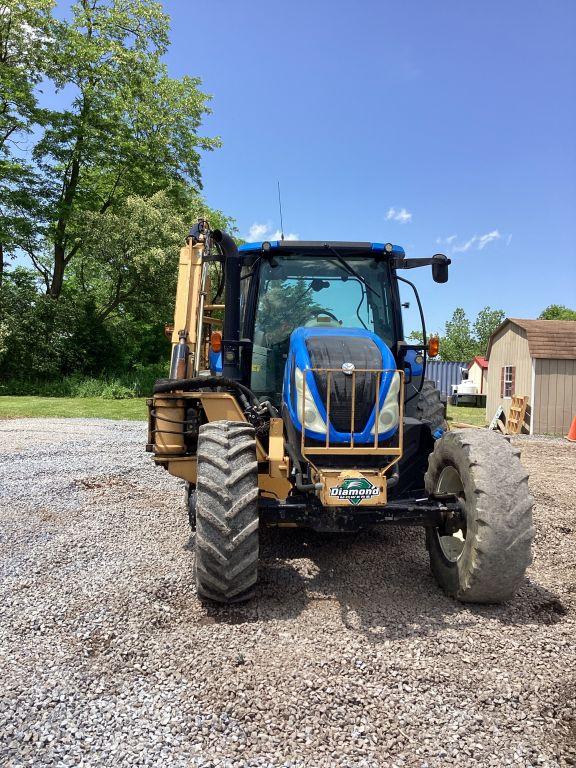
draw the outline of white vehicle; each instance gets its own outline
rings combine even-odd
[[[461,368],[461,375],[462,379],[459,385],[452,385],[452,390],[451,401],[453,405],[459,405],[463,404],[476,405],[480,406],[485,404],[486,396],[478,392],[478,388],[474,382],[469,379],[469,373],[467,368]]]

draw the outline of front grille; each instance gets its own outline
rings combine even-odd
[[[330,420],[332,425],[337,431],[346,433],[363,431],[374,408],[376,393],[376,374],[358,370],[353,377],[339,372],[331,372],[330,377]],[[327,404],[327,373],[323,371],[314,371],[315,380],[323,402]],[[351,430],[352,410],[352,393],[353,379],[355,392],[354,426]]]
[[[356,370],[354,376],[345,374],[339,370],[333,371],[330,375],[330,422],[337,431],[346,433],[363,431],[374,408],[376,396],[377,375],[366,369],[380,369],[382,364],[381,352],[370,338],[341,336],[320,336],[309,338],[306,342],[312,369],[339,369],[343,363],[353,363]],[[314,375],[320,396],[324,403],[328,402],[327,372],[323,370],[315,370]],[[351,431],[352,409],[353,398],[355,401],[353,429]]]

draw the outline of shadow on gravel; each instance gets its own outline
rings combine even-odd
[[[445,595],[436,584],[430,572],[422,530],[385,527],[357,534],[329,535],[300,530],[265,529],[261,538],[260,582],[255,600],[237,606],[208,608],[208,615],[214,623],[236,624],[250,622],[294,619],[311,611],[339,611],[343,625],[349,630],[363,633],[372,642],[418,636],[432,636],[448,625],[462,629],[477,622],[479,617],[506,625],[551,624],[561,621],[567,610],[556,596],[528,579],[514,601],[500,606],[481,606],[459,603]]]

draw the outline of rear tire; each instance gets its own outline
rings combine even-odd
[[[446,405],[442,402],[440,393],[432,380],[425,380],[421,391],[418,396],[406,403],[405,412],[406,416],[413,417],[430,423],[432,433],[439,428],[446,432],[447,427],[446,416]]]
[[[196,579],[198,595],[201,599],[227,603],[240,602],[251,598],[257,579],[259,546],[258,477],[254,428],[243,422],[219,421],[202,425],[199,431],[196,500]]]
[[[463,602],[498,603],[508,600],[514,595],[532,561],[531,548],[534,535],[532,520],[533,499],[529,493],[526,472],[519,459],[519,453],[504,438],[486,430],[466,429],[447,433],[435,443],[425,478],[427,493],[456,493],[461,499],[465,513],[465,524],[460,531],[452,532],[438,528],[427,528],[426,535],[432,573],[440,585],[448,594]]]

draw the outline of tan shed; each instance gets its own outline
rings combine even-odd
[[[576,413],[576,321],[532,320],[508,318],[491,335],[486,356],[488,360],[487,397],[487,419],[491,420],[500,404],[508,415],[512,395],[524,395],[528,397],[528,407],[523,431],[528,431],[532,434],[566,434]]]

